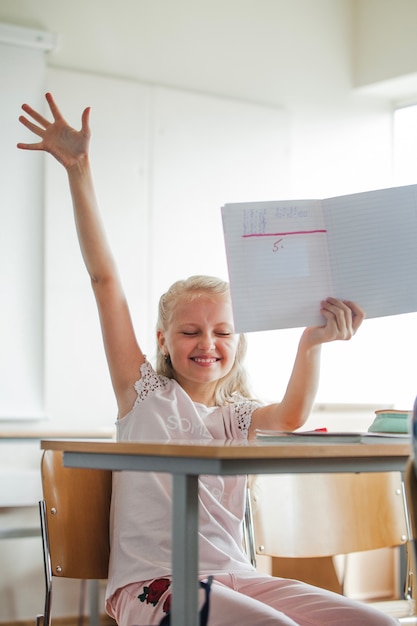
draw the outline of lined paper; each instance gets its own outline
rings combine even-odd
[[[417,184],[319,200],[297,200],[226,204],[221,208],[236,332],[244,332],[308,326],[324,323],[319,311],[321,301],[329,296],[355,301],[364,308],[369,318],[417,311]]]

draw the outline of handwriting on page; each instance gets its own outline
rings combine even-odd
[[[280,202],[256,203],[249,205],[233,205],[222,210],[228,257],[229,273],[236,329],[240,331],[263,330],[279,327],[303,326],[306,314],[306,306],[311,310],[314,298],[314,313],[308,317],[311,323],[323,323],[320,314],[320,299],[327,297],[330,292],[326,232],[320,203],[300,201],[290,203]],[[314,271],[319,265],[322,270],[318,273]]]
[[[268,263],[268,255],[270,256],[271,268],[271,280],[282,279],[291,276],[308,276],[310,272],[309,265],[309,247],[312,248],[316,245],[322,248],[324,242],[318,240],[314,243],[311,238],[315,236],[323,236],[327,232],[325,228],[312,227],[317,225],[317,213],[313,214],[308,208],[290,204],[273,208],[245,209],[242,216],[242,238],[249,241],[245,244],[252,260],[252,271],[265,270],[265,263]]]
[[[317,225],[317,214],[305,206],[297,206],[297,204],[291,204],[287,205],[261,208],[262,207],[243,208],[242,221],[243,236],[247,237],[251,236],[272,234],[275,230],[284,233],[290,233],[302,229],[312,230]]]

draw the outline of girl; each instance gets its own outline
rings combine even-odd
[[[117,431],[119,440],[231,439],[244,440],[254,436],[256,428],[296,429],[304,423],[310,413],[317,388],[321,344],[338,339],[350,339],[362,323],[365,314],[357,304],[329,298],[322,304],[323,326],[307,328],[302,334],[290,381],[281,403],[262,406],[250,398],[242,365],[246,338],[235,334],[228,285],[219,279],[199,276],[175,283],[161,298],[157,328],[157,365],[154,371],[137,343],[125,297],[100,219],[89,164],[89,107],[83,111],[81,131],[76,131],[66,123],[51,95],[45,96],[53,118],[52,123],[25,103],[22,108],[28,117],[21,116],[19,121],[41,139],[35,144],[18,144],[19,149],[48,151],[66,168],[72,197],[78,237],[97,303],[109,369],[118,407]],[[199,486],[199,555],[201,581],[213,576],[209,616],[209,626],[243,625],[264,626],[272,624],[283,626],[370,625],[387,626],[397,622],[372,609],[338,595],[294,581],[258,574],[242,549],[242,526],[245,503],[245,476],[219,477],[201,476]],[[168,475],[131,472],[115,473],[112,502],[111,555],[105,608],[120,626],[159,624],[169,611],[171,576],[171,483]]]

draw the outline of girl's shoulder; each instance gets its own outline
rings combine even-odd
[[[237,394],[232,397],[232,400],[230,401],[230,405],[233,411],[237,413],[248,412],[252,412],[259,407],[264,406],[262,402],[256,399],[245,397]]]
[[[251,422],[253,412],[262,405],[260,402],[250,399],[242,397],[237,397],[235,401],[230,405],[230,407],[234,414],[238,429],[243,432],[247,433]]]
[[[165,389],[168,385],[170,381],[168,378],[157,374],[150,362],[145,358],[144,362],[140,367],[140,373],[141,377],[135,382],[134,387],[137,394],[137,399],[135,404],[143,400],[152,393],[157,391],[160,389]]]

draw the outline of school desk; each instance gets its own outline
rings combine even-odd
[[[329,472],[377,472],[404,471],[412,446],[406,442],[386,440],[382,443],[303,443],[299,444],[260,442],[208,441],[160,443],[150,442],[133,443],[69,440],[43,440],[40,445],[44,449],[62,450],[64,466],[98,469],[167,472],[173,475],[173,585],[172,626],[199,626],[197,601],[198,589],[197,579],[198,565],[198,476],[204,474],[218,475]]]

